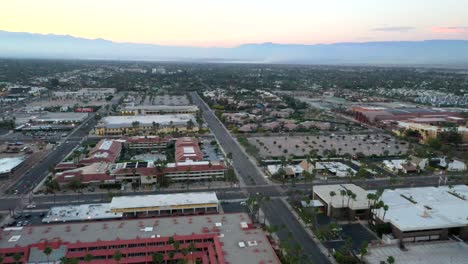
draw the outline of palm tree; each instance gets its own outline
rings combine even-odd
[[[346,190],[340,190],[340,194],[342,197],[342,207],[344,207],[344,197],[345,197],[347,193]]]
[[[46,246],[43,252],[47,257],[47,262],[49,262],[49,257],[52,252],[52,248],[48,246]]]
[[[334,196],[336,196],[336,192],[334,191],[330,191],[330,194],[329,192],[331,199],[330,197],[330,202],[329,207],[330,217],[332,217],[332,213],[333,207],[332,205]]]
[[[84,258],[84,261],[87,262],[91,262],[93,260],[94,256],[92,254],[88,253],[87,253]]]
[[[382,219],[382,221],[384,221],[386,213],[389,209],[389,206],[386,204],[384,204],[383,207],[384,213]]]
[[[118,264],[120,261],[123,257],[122,253],[121,252],[117,250],[118,251],[115,251],[113,255],[113,258]]]
[[[159,253],[153,253],[152,256],[152,261],[157,264],[162,264],[164,261],[164,255],[162,253],[158,252]]]

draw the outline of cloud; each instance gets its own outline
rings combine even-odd
[[[435,26],[431,28],[431,31],[435,33],[448,34],[453,34],[468,33],[468,27],[463,26],[449,27],[445,27]]]
[[[394,32],[405,32],[410,31],[415,29],[414,27],[404,26],[392,26],[388,27],[381,27],[373,28],[374,31]]]

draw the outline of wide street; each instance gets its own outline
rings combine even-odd
[[[232,153],[233,165],[239,175],[247,186],[252,185],[259,185],[267,183],[265,177],[259,172],[257,168],[237,143],[235,140],[211,110],[202,100],[197,93],[191,93],[192,100],[202,111],[205,119],[209,127],[226,153]],[[326,256],[323,255],[311,237],[307,235],[305,231],[289,209],[285,206],[281,200],[277,199],[270,199],[262,208],[269,222],[274,225],[279,226],[285,226],[289,232],[278,232],[279,239],[283,241],[287,241],[291,233],[293,248],[296,244],[302,247],[309,260],[316,264],[330,263]],[[270,195],[255,188],[246,188],[249,194],[261,193],[265,195]],[[271,186],[276,190],[277,186]]]

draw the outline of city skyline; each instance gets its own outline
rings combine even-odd
[[[468,18],[463,11],[468,9],[468,2],[452,1],[412,1],[408,3],[401,0],[376,4],[371,0],[353,1],[335,1],[331,3],[319,3],[300,0],[290,1],[268,1],[260,0],[252,3],[248,1],[217,1],[207,0],[192,2],[179,0],[173,1],[101,1],[97,3],[90,1],[63,2],[54,0],[38,1],[10,1],[2,4],[0,30],[46,34],[71,35],[77,37],[96,39],[101,38],[119,42],[141,43],[184,46],[221,47],[231,47],[248,43],[312,44],[346,42],[391,41],[413,41],[433,39],[468,39]]]

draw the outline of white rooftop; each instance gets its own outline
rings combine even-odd
[[[317,185],[313,187],[314,197],[319,197],[323,201],[328,204],[331,202],[334,208],[348,208],[348,197],[340,195],[341,190],[350,190],[356,194],[356,200],[350,199],[349,206],[352,210],[356,210],[367,209],[369,205],[368,202],[367,195],[369,192],[356,185],[352,184],[338,184],[334,185]],[[330,194],[331,191],[335,192],[335,196],[333,198]]]
[[[0,161],[0,173],[8,173],[24,161],[26,159],[23,157],[10,157],[6,158],[1,158]]]
[[[111,219],[116,219],[122,217],[122,213],[114,213],[110,212],[110,203],[104,203],[102,204],[87,204],[72,206],[66,206],[52,207],[47,214],[41,221],[45,223],[56,222],[81,221],[86,220]]]
[[[196,125],[196,121],[193,115],[189,114],[175,114],[171,115],[146,115],[124,116],[109,116],[102,118],[102,124],[106,127],[110,128],[119,127],[132,127],[133,122],[139,122],[139,126],[143,126],[150,127],[153,125],[153,122],[158,124],[162,126],[168,126],[172,124],[176,126],[179,125],[186,125],[189,120],[192,120]]]
[[[364,256],[365,263],[374,264],[379,264],[382,260],[386,260],[389,256],[393,256],[395,259],[395,263],[414,264],[466,264],[468,257],[468,245],[462,242],[431,242],[429,243],[407,243],[405,246],[408,250],[403,251],[396,245],[377,247],[369,247],[368,252],[370,253]]]
[[[458,185],[451,188],[446,186],[438,187],[429,187],[409,188],[390,190],[385,190],[381,198],[383,202],[389,206],[389,209],[385,215],[384,221],[390,223],[402,231],[409,231],[435,229],[468,226],[468,186],[462,185]],[[382,219],[384,211],[380,209],[376,216]]]
[[[215,192],[195,192],[191,193],[186,193],[164,194],[152,195],[130,196],[114,197],[111,202],[110,207],[112,209],[137,208],[146,207],[168,207],[176,205],[208,204],[214,203],[218,203],[218,199]]]

